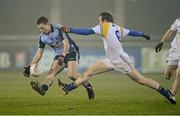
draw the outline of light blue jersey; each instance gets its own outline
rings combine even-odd
[[[64,45],[62,41],[64,40],[65,34],[62,34],[64,33],[60,30],[60,26],[58,25],[54,25],[50,24],[51,28],[51,32],[47,34],[46,33],[42,33],[40,36],[39,41],[39,48],[45,48],[45,46],[46,44],[50,46],[54,49],[55,53],[55,55],[59,55],[62,54],[62,53],[64,49]],[[69,52],[75,51],[75,49],[74,44],[73,46],[70,42],[70,45]]]

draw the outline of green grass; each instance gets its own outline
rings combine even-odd
[[[38,80],[43,82],[43,77],[39,78],[33,78],[27,79],[23,77],[20,73],[7,73],[1,72],[0,77],[0,115],[9,114],[7,115],[17,114],[15,115],[28,114],[34,115],[49,114],[55,114],[72,115],[76,114],[87,115],[85,114],[94,115],[109,115],[132,114],[152,114],[150,115],[160,114],[158,115],[164,114],[168,115],[171,114],[175,115],[176,114],[180,114],[180,94],[178,94],[176,98],[177,100],[177,105],[173,105],[164,102],[164,98],[156,92],[146,87],[141,86],[137,84],[127,77],[118,73],[107,73],[95,76],[90,81],[93,85],[96,96],[95,100],[89,101],[87,97],[85,89],[81,87],[66,96],[62,95],[57,85],[57,80],[54,84],[49,90],[47,94],[43,97],[39,95],[31,89],[30,84],[30,80]],[[167,81],[160,75],[145,75],[156,80],[166,87],[170,87],[173,81],[173,78],[171,81]],[[67,82],[65,74],[62,74],[57,77],[62,77],[63,81]]]

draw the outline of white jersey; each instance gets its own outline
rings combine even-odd
[[[107,57],[109,58],[111,62],[115,62],[119,59],[120,55],[127,56],[128,56],[124,51],[122,47],[121,41],[122,37],[122,36],[126,36],[130,31],[124,28],[120,27],[113,23],[103,23],[100,25],[98,25],[92,28],[95,33],[101,35],[102,38],[104,43],[104,48],[106,52]]]
[[[174,48],[180,50],[180,19],[176,19],[173,24],[172,24],[170,29],[173,31],[176,31],[176,35],[173,40],[171,44],[172,48]]]

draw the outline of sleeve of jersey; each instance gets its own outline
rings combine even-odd
[[[131,31],[122,27],[120,27],[120,29],[122,36],[127,36],[129,33]]]
[[[126,36],[129,35],[127,36],[139,37],[143,37],[144,35],[144,33],[142,32],[130,30],[126,29],[121,27],[120,29],[122,34],[122,36]]]
[[[39,48],[45,48],[45,42],[44,44],[41,40],[41,36],[39,39]]]
[[[94,34],[96,33],[92,30],[94,29],[88,28],[78,28],[80,29],[71,28],[70,31],[72,33],[74,33],[82,35],[89,35]]]
[[[98,25],[92,28],[92,29],[95,33],[96,34],[101,34],[101,27],[102,26]]]
[[[144,35],[144,33],[142,32],[134,31],[130,30],[128,34],[129,36],[138,37],[143,37]]]
[[[172,24],[170,29],[173,31],[176,31],[177,29],[177,20],[175,20],[173,24]]]

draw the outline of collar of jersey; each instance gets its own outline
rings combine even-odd
[[[47,34],[45,33],[43,34],[49,35],[49,33],[54,32],[54,29],[52,24],[50,24],[51,31],[48,33]]]

